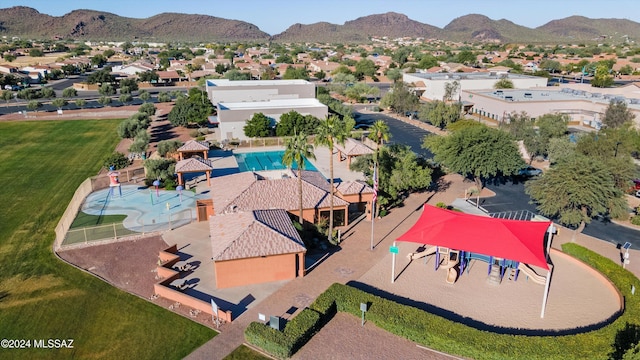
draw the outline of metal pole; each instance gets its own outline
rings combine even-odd
[[[395,279],[395,270],[396,256],[395,251],[392,255],[392,274],[391,283],[394,283]],[[396,243],[394,240],[393,246],[396,247]]]
[[[375,209],[375,200],[376,199],[372,200],[371,211],[371,233],[370,246],[370,250],[373,250],[374,246],[373,244],[374,242],[374,229]]]
[[[552,273],[553,265],[549,265],[549,268],[546,279],[544,292],[543,297],[543,301],[542,306],[541,313],[540,317],[543,318],[545,313],[550,283],[550,278]]]

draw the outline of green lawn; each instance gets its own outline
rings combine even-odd
[[[0,358],[95,359],[132,358],[139,359],[180,359],[215,335],[214,331],[137,297],[119,290],[58,260],[52,251],[54,228],[77,187],[84,179],[97,173],[103,158],[112,152],[118,141],[115,129],[120,120],[8,122],[0,123],[0,204],[0,318],[0,338],[13,339],[74,339],[73,349],[28,349],[12,350],[0,349]]]
[[[117,223],[121,223],[128,215],[92,215],[79,211],[79,212],[73,222],[70,226],[71,229],[76,229],[86,227],[91,227],[99,225],[103,225]]]
[[[272,358],[263,355],[259,353],[244,345],[241,345],[223,359],[226,360],[268,360]]]

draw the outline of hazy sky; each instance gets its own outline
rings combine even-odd
[[[494,0],[299,0],[242,0],[238,1],[194,0],[177,1],[173,0],[85,0],[81,2],[64,0],[0,0],[0,8],[22,5],[34,8],[42,13],[54,16],[60,16],[79,8],[110,12],[122,16],[137,18],[145,18],[165,12],[172,12],[210,15],[223,18],[241,20],[257,25],[260,29],[272,35],[282,32],[295,23],[309,24],[323,21],[338,24],[364,16],[392,11],[404,14],[414,20],[442,28],[455,18],[469,14],[481,14],[495,20],[506,19],[531,28],[540,26],[551,20],[577,15],[593,18],[626,18],[640,23],[640,13],[637,9],[637,0]]]

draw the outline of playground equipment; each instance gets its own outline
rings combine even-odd
[[[414,260],[435,254],[435,270],[441,267],[447,270],[447,275],[446,279],[447,283],[452,284],[456,282],[458,277],[462,275],[465,269],[469,272],[470,270],[469,263],[473,260],[479,260],[488,264],[487,274],[489,283],[497,285],[501,283],[505,275],[509,275],[507,279],[517,281],[520,272],[524,273],[528,279],[537,284],[545,285],[546,278],[536,273],[536,271],[526,264],[511,260],[475,253],[450,249],[445,247],[434,246],[426,247],[426,244],[421,251],[407,254],[407,258]]]
[[[414,260],[430,255],[434,254],[436,255],[435,268],[436,270],[441,267],[447,270],[447,275],[446,279],[447,283],[452,284],[457,280],[458,274],[457,265],[459,265],[461,256],[460,251],[443,247],[433,246],[432,247],[424,248],[424,250],[408,254],[407,258]]]
[[[120,198],[122,195],[121,185],[119,179],[120,174],[117,170],[116,172],[113,166],[111,166],[109,171],[107,175],[109,178],[109,184],[110,188],[109,195],[113,195],[113,190],[114,188],[118,188]]]

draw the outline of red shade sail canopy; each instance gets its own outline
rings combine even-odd
[[[467,214],[443,209],[428,205],[424,205],[423,213],[414,226],[396,240],[401,241],[440,246],[512,260],[548,269],[545,253],[544,236],[551,222],[508,220]]]

